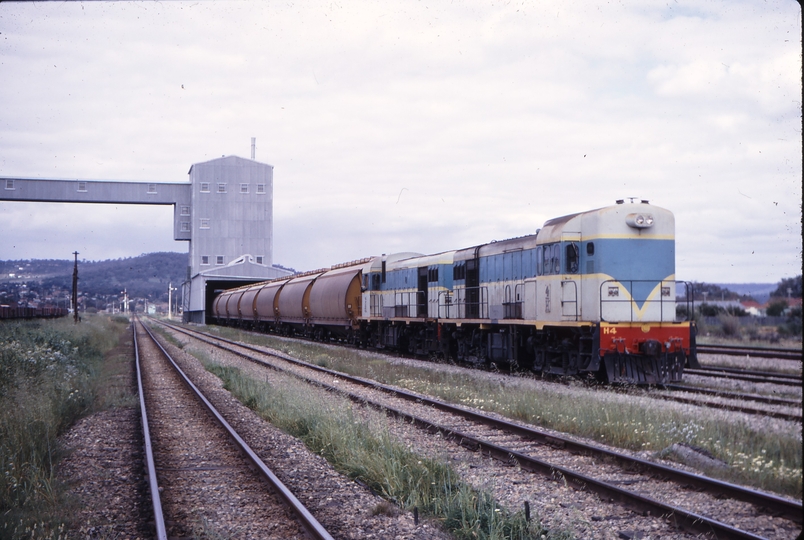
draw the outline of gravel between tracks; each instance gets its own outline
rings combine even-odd
[[[138,406],[120,406],[115,408],[98,412],[81,419],[59,438],[59,449],[67,454],[56,469],[56,479],[67,486],[67,495],[73,510],[73,528],[66,533],[69,539],[112,538],[119,540],[152,539],[153,533],[146,524],[153,519],[149,504],[148,491],[143,472],[143,441]],[[109,379],[109,385],[121,399],[136,399],[137,388],[134,366],[132,361],[128,368]],[[133,358],[133,346],[130,338],[119,347]]]
[[[410,513],[373,514],[382,500],[366,489],[335,471],[323,458],[311,452],[299,441],[267,423],[223,389],[220,379],[206,371],[196,358],[167,343],[166,348],[183,369],[233,427],[328,531],[334,538],[355,539],[445,539],[450,538],[431,522],[421,521],[417,527]]]
[[[272,540],[300,539],[307,537],[289,509],[269,488],[223,430],[196,398],[143,331],[139,336],[143,379],[156,467],[168,536],[172,538],[180,537],[217,536]]]
[[[426,434],[402,422],[390,422],[392,433],[423,455],[448,459],[467,481],[478,488],[488,489],[504,504],[513,509],[519,509],[528,500],[550,529],[570,529],[580,538],[616,538],[636,530],[646,538],[689,538],[697,536],[679,532],[661,518],[638,515],[617,504],[611,504],[592,494],[577,491],[562,484],[503,464]],[[451,415],[390,397],[381,392],[355,387],[326,375],[312,375],[305,369],[306,376],[345,388],[366,398],[391,404],[395,407],[458,429],[474,433],[483,432],[481,436],[501,444],[510,444],[545,460],[598,476],[604,470],[608,480],[639,491],[658,499],[667,499],[667,484],[657,483],[642,475],[628,473],[617,467],[583,456],[578,456],[539,445],[510,443],[511,437],[494,433],[490,428],[466,428]],[[720,500],[695,491],[675,488],[671,504],[679,504],[696,512],[719,516],[769,538],[791,538],[791,524],[759,513],[750,505],[738,501]],[[207,345],[190,345],[201,348],[217,362],[238,367],[260,379],[267,379],[281,385],[282,376],[222,351],[212,349]],[[181,342],[190,343],[189,338],[180,334],[174,334]],[[300,371],[304,369],[291,367],[290,371]],[[450,368],[442,365],[438,369]]]
[[[148,508],[148,493],[143,474],[143,457],[139,410],[133,406],[100,412],[82,419],[60,438],[60,444],[69,454],[60,464],[57,471],[57,478],[69,486],[70,501],[75,507],[75,518],[76,528],[68,532],[68,538],[114,538],[118,540],[129,540],[151,538],[153,534],[145,524],[152,519],[152,513]]]
[[[407,442],[424,455],[445,457],[454,463],[468,481],[476,486],[492,490],[497,498],[512,509],[521,508],[526,500],[538,510],[550,527],[570,527],[581,537],[613,538],[630,530],[656,538],[690,537],[674,530],[661,520],[634,514],[616,505],[610,505],[593,495],[570,490],[540,477],[501,464],[424,434],[419,430],[400,422],[389,422],[398,438]],[[389,397],[382,393],[350,386],[349,391],[431,419],[440,424],[481,436],[489,440],[535,456],[606,480],[624,487],[723,521],[768,538],[792,538],[800,532],[800,527],[787,521],[764,514],[750,504],[717,497],[651,479],[642,474],[625,471],[620,467],[585,456],[576,456],[540,445],[512,441],[510,436],[495,433],[489,429],[465,428],[462,420],[457,420],[451,415]],[[227,353],[214,352],[216,360],[237,365],[262,377],[266,377],[266,371]],[[332,383],[332,376],[322,376],[326,383]],[[348,384],[340,380],[336,386],[344,387]],[[453,369],[440,364],[437,369]],[[491,378],[501,376],[488,373]]]
[[[68,533],[70,538],[114,538],[118,540],[153,537],[147,525],[150,515],[142,464],[142,446],[138,410],[129,406],[94,414],[81,420],[59,440],[69,454],[58,467],[59,479],[69,484],[76,508],[77,529]],[[267,459],[269,466],[285,471],[280,476],[304,503],[319,500],[310,508],[336,538],[449,538],[430,522],[414,526],[411,515],[370,515],[380,500],[366,490],[332,470],[323,459],[309,452],[301,443],[266,423],[220,388],[220,381],[198,365],[196,360],[174,347],[173,351],[203,382],[202,387],[216,389],[214,401],[224,403],[240,424],[250,426],[248,439],[256,439],[255,449],[261,455],[276,453],[274,465]],[[472,452],[449,445],[397,421],[394,432],[424,455],[446,457],[469,483],[492,490],[499,500],[516,510],[526,499],[552,530],[564,528],[572,529],[578,537],[618,538],[621,532],[640,531],[644,538],[690,538],[669,528],[662,520],[636,515],[618,505],[608,504],[589,494],[583,494],[540,476],[528,475]],[[773,523],[763,526],[765,536],[784,538],[784,531],[774,531]],[[330,494],[322,498],[319,478],[326,479],[324,490],[331,488]],[[237,362],[233,359],[216,353],[216,359],[225,363]],[[441,370],[459,369],[451,365],[430,365]],[[135,392],[134,380],[132,376],[126,383]],[[393,359],[399,362],[410,362],[404,359]],[[504,377],[489,373],[489,377]],[[314,464],[308,470],[306,462]],[[305,464],[296,463],[299,457]]]
[[[169,349],[198,385],[254,449],[336,539],[401,539],[446,540],[450,538],[433,523],[423,519],[415,526],[412,514],[397,512],[371,514],[382,500],[363,487],[334,471],[324,459],[308,451],[303,444],[264,421],[222,389],[220,380],[203,369],[194,358],[168,344]],[[70,539],[111,538],[118,540],[135,540],[153,538],[152,510],[145,477],[139,409],[135,407],[121,407],[91,415],[78,422],[60,438],[60,445],[68,454],[57,469],[58,479],[69,486],[68,495],[75,507],[75,528],[66,533]],[[133,371],[124,383],[133,396],[136,392],[136,383]],[[245,534],[235,532],[228,538],[248,538]]]

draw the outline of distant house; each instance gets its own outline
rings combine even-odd
[[[752,300],[742,301],[741,304],[744,310],[752,316],[765,316],[768,306],[772,303],[782,300],[786,302],[788,307],[785,311],[786,314],[791,308],[802,307],[802,298],[796,298],[770,297],[768,301],[762,304]]]
[[[731,308],[741,307],[741,303],[737,300],[709,300],[701,303],[704,303],[711,306],[716,306],[720,308],[726,309]]]
[[[754,316],[762,316],[764,313],[764,306],[758,302],[754,300],[746,300],[739,303],[742,307],[749,315]]]

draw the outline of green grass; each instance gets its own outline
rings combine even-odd
[[[0,456],[0,535],[5,538],[60,538],[64,532],[65,522],[69,517],[63,489],[56,480],[54,471],[60,457],[57,439],[76,419],[100,407],[110,407],[130,403],[130,398],[119,387],[106,384],[103,379],[121,371],[119,361],[103,363],[104,355],[115,347],[128,321],[113,321],[103,316],[86,316],[83,323],[76,325],[68,319],[39,321],[3,322],[0,326]]]
[[[467,370],[456,372],[434,369],[438,366],[418,367],[391,362],[385,358],[352,349],[334,347],[242,332],[218,327],[217,331],[232,338],[269,346],[310,362],[350,374],[373,379],[437,397],[446,401],[475,407],[539,426],[585,437],[613,446],[636,451],[647,451],[664,458],[663,451],[675,443],[685,443],[702,448],[728,464],[729,468],[706,470],[707,474],[729,481],[741,483],[798,498],[802,497],[802,449],[801,428],[779,422],[752,422],[736,415],[705,409],[696,409],[649,398],[594,390],[578,384],[568,386],[544,383],[523,377],[510,377],[501,382],[490,380],[483,374]]]
[[[445,461],[421,457],[391,435],[385,415],[369,411],[365,417],[357,414],[349,401],[303,383],[291,377],[282,376],[284,382],[274,385],[249,378],[237,369],[206,362],[206,368],[222,379],[225,387],[242,402],[276,426],[302,441],[308,448],[322,456],[343,474],[363,482],[386,499],[407,510],[417,508],[421,515],[431,516],[440,521],[445,529],[460,539],[487,539],[491,540],[539,538],[545,533],[536,519],[527,524],[522,510],[513,514],[499,505],[488,493],[475,490],[462,482],[457,474]],[[389,511],[380,508],[377,513]]]

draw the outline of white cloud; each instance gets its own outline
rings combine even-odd
[[[757,243],[778,261],[771,281],[801,270],[800,9],[791,2],[642,3],[588,4],[512,2],[501,6],[470,2],[423,5],[418,2],[364,3],[348,2],[279,5],[257,2],[84,3],[2,4],[0,15],[0,103],[0,175],[185,181],[189,165],[226,154],[248,156],[250,137],[257,136],[257,159],[275,165],[275,261],[302,269],[393,250],[439,251],[532,232],[550,217],[606,205],[629,194],[646,198],[677,212],[679,275],[695,280],[752,281],[768,273],[761,259],[749,254]],[[45,224],[28,241],[30,256],[47,256],[47,247],[36,241]],[[7,204],[0,202],[0,227],[11,227]],[[97,218],[118,223],[118,216],[97,206]],[[150,232],[173,245],[169,223],[164,233]],[[0,240],[0,258],[10,258],[5,240]]]

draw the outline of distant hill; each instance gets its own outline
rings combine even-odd
[[[128,258],[99,261],[78,261],[79,291],[89,296],[120,296],[123,290],[127,291],[129,298],[148,298],[152,300],[167,300],[168,283],[178,288],[186,279],[188,272],[188,257],[187,253],[165,252],[156,252]],[[42,297],[51,295],[58,296],[58,292],[71,291],[74,260],[32,259],[28,260],[0,260],[0,302],[18,301],[25,290],[21,284],[27,284],[27,291],[33,290]]]
[[[167,295],[168,284],[172,282],[176,286],[186,280],[188,255],[184,253],[166,252],[158,252],[122,259],[99,261],[78,261],[79,290],[90,295],[118,295],[125,289],[131,298],[137,297],[157,299]],[[35,283],[43,290],[60,289],[71,290],[74,261],[66,260],[34,260],[0,261],[0,282],[12,281],[30,283]]]
[[[720,287],[732,291],[740,295],[747,295],[752,297],[761,304],[763,304],[768,301],[771,293],[778,287],[778,283],[716,283]]]

